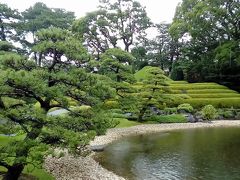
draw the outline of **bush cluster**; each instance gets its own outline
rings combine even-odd
[[[232,109],[218,109],[218,114],[220,119],[240,119],[240,109],[234,109],[230,108]]]
[[[180,104],[177,108],[179,112],[183,111],[188,113],[192,113],[193,112],[193,108],[190,104],[186,103],[182,104]]]
[[[168,114],[177,114],[177,108],[166,108],[163,110],[164,114],[170,115]]]

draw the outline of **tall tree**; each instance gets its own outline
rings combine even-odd
[[[86,17],[80,19],[75,22],[74,26],[74,30],[80,34],[84,39],[86,43],[97,55],[103,52],[109,48],[114,48],[118,47],[123,44],[124,46],[124,50],[128,52],[130,51],[130,47],[135,42],[143,38],[146,34],[145,30],[151,26],[151,22],[147,15],[145,8],[141,6],[139,2],[132,0],[100,0],[101,4],[98,11],[92,12],[87,14]]]
[[[87,52],[85,48],[82,45],[80,41],[76,38],[74,36],[70,31],[58,28],[50,27],[52,28],[39,30],[37,34],[38,36],[37,45],[32,48],[32,51],[35,52],[38,56],[38,60],[39,66],[44,65],[48,65],[52,70],[58,62],[61,62],[61,64],[69,64],[73,63],[78,66],[81,67],[81,65],[90,59],[90,57]]]
[[[147,15],[145,8],[141,6],[142,5],[138,2],[133,0],[100,0],[101,4],[101,9],[105,9],[110,12],[109,13],[107,17],[110,21],[111,25],[114,29],[114,31],[118,32],[119,38],[123,42],[125,46],[124,50],[128,52],[130,47],[134,42],[134,40],[140,39],[144,36],[146,35],[145,30],[150,27],[151,23],[150,20]]]
[[[112,79],[117,82],[121,82],[123,81],[130,82],[130,83],[134,81],[133,72],[132,74],[132,69],[131,65],[134,59],[134,57],[129,53],[122,50],[118,48],[108,49],[105,53],[104,52],[101,56],[100,69],[99,69],[102,74],[106,75]]]
[[[115,32],[108,19],[107,18],[107,11],[105,10],[99,10],[91,12],[90,12],[86,14],[86,16],[81,18],[74,22],[73,27],[73,31],[77,33],[85,42],[90,52],[92,52],[94,56],[98,59],[100,58],[100,54],[105,52],[107,49],[112,48],[116,48],[117,46],[118,36],[117,32]]]
[[[75,18],[74,14],[73,12],[69,12],[63,9],[55,8],[50,8],[48,7],[43,3],[38,2],[29,8],[22,12],[22,19],[19,24],[21,25],[18,29],[18,31],[19,39],[24,48],[29,52],[27,53],[31,53],[31,47],[33,47],[36,43],[36,33],[38,30],[50,27],[56,27],[64,29],[69,29],[71,25]],[[35,61],[38,61],[35,53],[34,56]]]
[[[5,41],[9,38],[11,39],[11,37],[13,34],[16,27],[17,22],[20,18],[20,15],[18,11],[12,9],[5,4],[0,3],[0,40]]]
[[[135,57],[135,59],[133,63],[133,66],[134,70],[139,70],[143,68],[144,66],[148,65],[147,52],[147,51],[146,47],[141,46],[137,46],[135,47],[131,50],[131,54]]]
[[[137,98],[136,105],[137,105],[139,110],[138,115],[138,121],[142,122],[144,120],[144,116],[147,110],[151,107],[157,107],[163,105],[164,101],[163,94],[168,91],[169,91],[168,85],[166,81],[166,76],[164,76],[164,73],[160,68],[156,67],[149,67],[146,72],[149,74],[146,81],[144,81],[143,86],[140,91]]]
[[[184,46],[181,50],[183,59],[188,59],[190,63],[195,62],[188,70],[192,77],[199,77],[201,78],[196,80],[204,80],[210,74],[220,74],[224,73],[220,67],[224,56],[225,68],[236,74],[239,67],[236,70],[239,53],[233,53],[235,52],[239,52],[239,46],[236,45],[239,40],[240,35],[239,22],[240,5],[238,0],[208,0],[204,1],[192,0],[185,0],[178,6],[171,30],[172,37],[178,39],[184,39],[184,35],[188,37]],[[229,52],[228,56],[226,56],[226,52]]]
[[[169,57],[170,52],[171,38],[168,31],[169,29],[169,24],[165,24],[163,23],[161,24],[156,24],[155,26],[158,32],[157,36],[152,40],[150,42],[151,57],[152,61],[151,64],[161,67],[161,69],[168,68],[170,63]]]
[[[0,125],[0,134],[24,132],[22,139],[14,138],[8,143],[0,148],[0,166],[4,167],[8,170],[4,178],[5,179],[17,180],[25,166],[30,163],[36,166],[43,162],[43,158],[46,154],[50,146],[68,148],[70,152],[78,154],[94,135],[103,133],[106,129],[112,125],[106,113],[102,113],[101,105],[104,100],[110,98],[114,92],[107,82],[109,79],[100,75],[88,73],[82,68],[77,67],[76,64],[81,61],[85,55],[81,56],[83,47],[77,46],[66,30],[53,28],[40,31],[36,34],[38,42],[34,48],[35,52],[41,52],[49,57],[39,68],[34,62],[16,54],[9,54],[5,53],[1,55],[1,59],[0,66],[1,70],[0,77],[0,96],[3,101],[0,105],[0,116],[4,123]],[[70,111],[64,117],[60,116],[48,116],[47,113],[52,107],[60,107]],[[79,109],[71,110],[69,107],[69,99],[74,100],[79,106],[86,105],[91,106],[86,110]],[[36,107],[36,102],[40,107]]]

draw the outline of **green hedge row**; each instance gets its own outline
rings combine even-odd
[[[187,85],[185,84],[190,85],[218,85],[220,84],[212,82],[200,83],[189,83],[186,81],[169,81],[170,84],[175,85]]]
[[[173,90],[193,90],[198,89],[196,90],[205,89],[229,89],[225,86],[219,85],[197,85],[191,84],[187,84],[185,85],[170,85],[170,88]]]
[[[192,98],[190,99],[186,99],[182,101],[184,102],[180,102],[177,104],[187,103],[191,104],[194,108],[200,108],[208,104],[210,104],[214,106],[216,108],[229,108],[233,107],[236,108],[240,108],[240,98]]]
[[[186,81],[169,81],[168,83],[176,85],[179,84],[190,84]]]
[[[186,123],[187,121],[186,117],[180,114],[173,114],[171,115],[165,115],[157,116],[159,115],[152,116],[147,119],[149,121],[155,121],[161,123]]]
[[[186,94],[192,98],[240,98],[240,94],[236,93],[213,93],[215,94],[212,93],[208,94]]]
[[[194,90],[172,90],[171,93],[176,94],[202,94],[217,93],[237,93],[236,91],[228,89],[196,89]]]

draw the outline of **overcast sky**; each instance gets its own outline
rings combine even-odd
[[[41,2],[45,3],[48,7],[55,8],[63,8],[67,10],[68,11],[72,11],[76,13],[74,14],[78,17],[84,16],[86,12],[91,12],[89,11],[97,10],[96,9],[98,5],[98,0],[0,0],[1,3],[5,3],[6,4],[12,8],[17,9],[20,11],[23,11],[31,6],[35,3],[37,2]],[[182,0],[137,0],[143,5],[141,6],[145,6],[147,11],[148,15],[154,23],[167,22],[171,22],[172,19],[174,15],[175,9],[177,5]]]

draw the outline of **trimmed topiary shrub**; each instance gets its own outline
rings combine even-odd
[[[193,84],[189,84],[177,85],[172,85],[174,84],[170,85],[170,86],[172,90],[199,90],[214,89],[229,89],[225,86],[221,85],[216,85],[208,84],[210,85],[201,84],[197,84],[197,86],[194,82]]]
[[[189,104],[187,103],[183,103],[185,104],[180,104],[177,108],[179,112],[182,111],[188,112],[189,113],[193,112],[193,107]]]
[[[240,94],[236,93],[210,93],[208,94],[188,94],[188,96],[190,96],[192,98],[239,98],[240,96]],[[184,93],[183,95],[185,95]]]
[[[237,92],[233,90],[227,89],[192,89],[190,90],[185,90],[185,93],[190,94],[202,94],[217,93],[233,93],[237,94]],[[183,93],[183,90],[179,89],[172,89],[171,92],[175,94],[179,94]],[[170,87],[171,89],[171,86]]]
[[[215,107],[211,105],[207,105],[203,107],[201,111],[201,113],[204,119],[209,120],[211,120],[217,117],[218,113],[217,115],[217,110],[214,108]]]
[[[158,115],[152,116],[147,119],[147,121],[155,121],[161,123],[186,123],[187,121],[186,117],[180,114],[173,114],[171,115]]]
[[[166,108],[162,111],[164,111],[164,114],[176,114],[177,112],[177,108]]]

